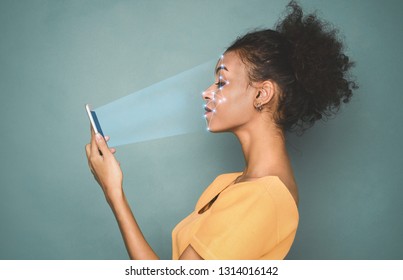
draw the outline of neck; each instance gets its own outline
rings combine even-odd
[[[245,181],[271,175],[277,175],[290,167],[289,160],[285,144],[285,137],[283,131],[274,125],[262,120],[263,121],[255,123],[253,127],[237,129],[234,133],[241,143],[246,165],[242,175],[240,176],[239,181]]]

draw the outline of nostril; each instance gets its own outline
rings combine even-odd
[[[202,98],[205,100],[211,100],[213,98],[214,94],[212,91],[204,91],[202,94]]]

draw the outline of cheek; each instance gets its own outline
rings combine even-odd
[[[216,99],[217,99],[217,103],[222,103],[222,105],[226,105],[224,104],[229,103],[233,104],[236,103],[236,99],[238,99],[239,92],[238,94],[237,88],[231,85],[224,85],[221,90],[217,90]]]
[[[224,91],[220,98],[217,98],[217,101],[220,107],[217,111],[223,118],[228,119],[226,118],[241,120],[249,117],[251,108],[253,109],[247,97],[245,92],[241,93],[235,91],[231,92],[228,88],[228,90]]]

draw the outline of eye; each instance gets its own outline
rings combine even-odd
[[[215,85],[219,88],[224,87],[222,86],[226,85],[226,82],[220,80],[220,81],[215,83]]]

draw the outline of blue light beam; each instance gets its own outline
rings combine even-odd
[[[109,146],[114,147],[134,143],[197,132],[206,131],[206,123],[203,115],[204,111],[203,106],[204,104],[201,93],[211,82],[214,68],[216,61],[212,60],[148,87],[138,91],[100,107],[95,110],[104,133],[110,136]]]

